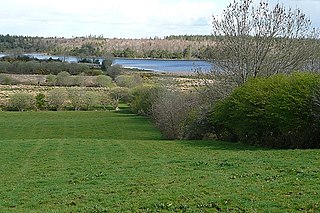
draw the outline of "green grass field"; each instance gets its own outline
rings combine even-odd
[[[202,212],[320,212],[320,150],[267,150],[236,144],[211,141],[172,141],[162,140],[160,134],[147,118],[130,114],[125,111],[121,113],[109,112],[0,112],[0,212]]]

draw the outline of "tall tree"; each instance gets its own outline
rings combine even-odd
[[[234,0],[223,12],[221,16],[214,16],[212,24],[213,28],[213,34],[216,39],[215,50],[212,56],[217,69],[213,70],[215,75],[222,74],[227,74],[231,81],[237,85],[242,85],[249,77],[266,76],[278,73],[288,73],[300,68],[311,61],[316,52],[316,48],[319,44],[319,37],[316,29],[312,29],[310,19],[299,9],[294,10],[290,8],[286,9],[283,5],[278,4],[272,8],[267,1],[262,0],[260,3],[256,4],[251,0]]]

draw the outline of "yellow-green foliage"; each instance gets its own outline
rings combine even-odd
[[[131,95],[130,106],[133,112],[140,114],[147,115],[151,115],[152,107],[153,103],[155,102],[158,97],[161,90],[161,87],[160,87],[156,85],[146,84],[147,85],[142,85],[134,88],[131,93]]]

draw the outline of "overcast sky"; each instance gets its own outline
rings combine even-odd
[[[168,35],[195,34],[211,34],[211,27],[212,15],[216,15],[221,14],[222,10],[230,3],[230,0],[91,0],[87,1],[71,0],[56,0],[52,1],[36,0],[2,0],[0,11],[0,34],[7,34],[37,36],[52,36],[65,37],[95,35],[102,35],[109,38],[135,38],[162,37]],[[320,27],[320,0],[269,0],[270,3],[278,2],[282,3],[286,6],[302,9],[311,19],[316,27]]]

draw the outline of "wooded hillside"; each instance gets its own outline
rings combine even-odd
[[[11,53],[17,54],[22,53],[38,52],[52,54],[63,55],[86,56],[111,56],[118,57],[141,58],[175,58],[179,59],[184,58],[205,58],[208,51],[214,42],[212,36],[171,36],[163,38],[135,39],[107,38],[93,36],[69,38],[63,38],[53,37],[49,38],[39,37],[20,36],[0,35],[0,52]]]

